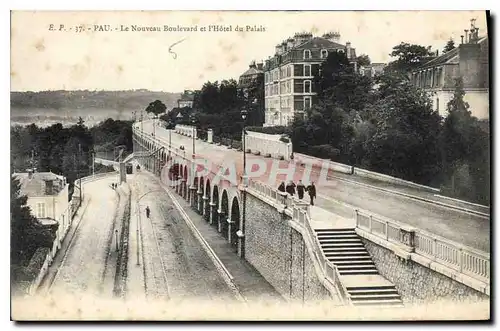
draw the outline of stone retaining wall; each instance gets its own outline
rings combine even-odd
[[[378,245],[367,239],[361,238],[366,248],[372,257],[377,269],[382,276],[393,282],[405,303],[428,303],[439,300],[466,301],[472,301],[489,300],[488,296],[433,270],[425,267],[413,261],[401,259],[390,250]]]
[[[319,301],[331,298],[329,292],[318,280],[314,267],[301,234],[289,225],[290,218],[288,215],[279,213],[275,207],[247,193],[247,208],[253,212],[247,215],[246,224],[246,258],[273,287],[284,297],[293,301]]]

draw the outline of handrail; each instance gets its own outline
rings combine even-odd
[[[416,254],[426,257],[479,280],[489,284],[490,280],[490,254],[479,250],[421,230],[399,222],[362,210],[357,209],[356,212],[356,227],[366,231],[384,240],[409,247]]]

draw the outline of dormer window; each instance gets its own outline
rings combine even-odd
[[[306,49],[307,50],[304,50],[303,54],[303,58],[306,59],[310,59],[311,57],[311,51]]]
[[[328,57],[328,51],[326,49],[322,49],[321,52],[321,58],[323,59]]]

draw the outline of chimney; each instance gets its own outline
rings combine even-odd
[[[256,64],[255,61],[252,61],[249,66],[249,68],[256,68]]]
[[[287,43],[287,45],[288,49],[292,49],[295,45],[294,44],[294,40],[293,38],[288,38]]]
[[[346,54],[347,58],[351,58],[351,42],[347,41],[346,44]]]
[[[277,55],[280,55],[281,53],[281,45],[279,44],[275,46],[275,51]]]
[[[467,43],[468,30],[466,29],[464,29],[465,35],[465,43]]]
[[[263,70],[263,63],[261,62],[259,63],[257,63],[257,69],[259,70]]]
[[[461,44],[465,43],[464,42],[464,36],[463,35],[459,36],[461,37]]]
[[[436,50],[436,57],[440,56],[439,55],[439,50]]]

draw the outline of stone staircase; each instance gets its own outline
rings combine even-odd
[[[381,306],[402,307],[403,303],[394,285],[384,278],[380,276],[372,259],[361,240],[353,228],[347,228],[343,229],[316,229],[316,235],[323,252],[328,260],[337,266],[341,279],[345,286],[350,296],[352,304],[356,306]]]

